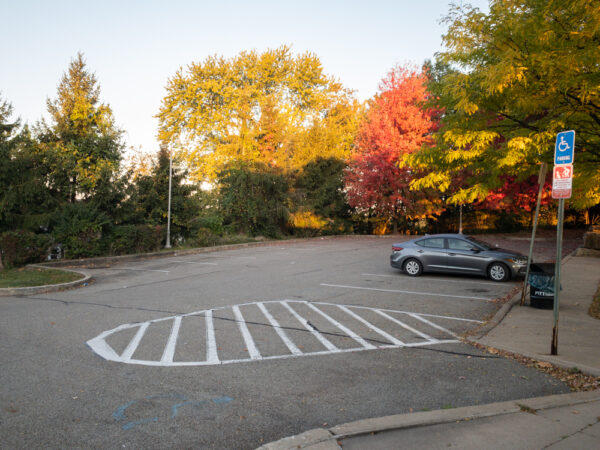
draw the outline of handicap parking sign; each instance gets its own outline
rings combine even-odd
[[[554,162],[555,165],[572,164],[574,156],[575,130],[571,130],[558,133],[556,140]]]

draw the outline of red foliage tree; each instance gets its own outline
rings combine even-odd
[[[426,87],[427,74],[413,69],[398,66],[391,70],[380,84],[380,92],[371,102],[366,118],[361,125],[355,143],[355,151],[351,157],[345,178],[345,185],[348,201],[351,206],[372,216],[384,219],[396,229],[397,224],[404,219],[413,219],[430,215],[440,209],[439,199],[430,192],[411,191],[409,185],[413,177],[413,171],[402,164],[402,157],[431,142],[431,133],[437,129],[439,111],[422,106],[428,95]]]
[[[519,213],[525,211],[530,212],[534,210],[536,206],[538,190],[539,188],[537,176],[534,175],[520,182],[518,182],[514,176],[505,175],[500,177],[503,183],[500,188],[490,191],[485,199],[474,206],[478,209],[484,209],[496,211],[505,211],[509,213]],[[545,181],[544,186],[541,205],[547,205],[552,202],[551,193],[551,182]]]

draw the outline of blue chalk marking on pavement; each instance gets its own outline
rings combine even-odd
[[[150,418],[145,418],[140,420],[127,423],[122,426],[122,429],[126,431],[129,430],[137,425],[153,422],[158,422],[158,417],[154,417]]]
[[[125,410],[130,406],[138,402],[134,400],[117,408],[118,409],[113,412],[112,416],[116,421],[120,421],[126,418],[125,414]]]
[[[177,417],[179,408],[186,406],[198,407],[206,404],[210,401],[208,400],[198,401],[190,400],[185,396],[177,394],[158,394],[144,397],[145,400],[162,399],[169,399],[180,400],[181,402],[176,404],[171,407],[171,419]],[[125,412],[131,406],[139,402],[138,400],[134,400],[120,406],[112,413],[112,417],[118,422],[123,421],[127,419]],[[138,425],[159,421],[159,416],[155,417],[151,417],[129,422],[122,425],[122,429],[126,431],[129,430]],[[228,403],[234,400],[233,398],[226,396],[221,396],[210,400],[213,403],[219,405]]]
[[[233,399],[227,396],[222,396],[224,397],[219,397],[212,400],[213,403],[218,404],[223,404],[231,402]]]
[[[180,403],[172,406],[172,411],[171,418],[175,418],[178,414],[178,410],[180,407],[188,405],[199,406],[207,402],[205,401],[185,401],[187,402]]]

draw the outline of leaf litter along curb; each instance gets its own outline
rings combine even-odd
[[[512,359],[527,367],[534,368],[542,372],[554,377],[568,385],[572,391],[576,392],[583,391],[590,391],[600,389],[600,377],[584,374],[576,368],[567,369],[553,365],[552,363],[538,360],[507,351],[501,350],[470,341],[465,341],[473,346],[490,354],[501,356],[507,359]]]
[[[475,335],[494,317],[495,312],[484,318],[484,324],[463,334],[463,341],[475,347],[488,353],[506,358],[515,360],[521,364],[538,370],[554,377],[567,384],[572,391],[588,391],[600,389],[600,377],[582,374],[576,367],[569,369],[559,367],[545,361],[541,361],[521,355],[487,346],[474,342],[465,338]],[[502,305],[506,303],[523,288],[519,286],[515,286],[509,293],[502,297],[491,302]]]

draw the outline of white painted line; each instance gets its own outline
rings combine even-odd
[[[257,303],[257,305],[262,312],[269,321],[278,335],[286,345],[292,354],[297,355],[301,355],[303,352],[291,341],[274,317],[270,314],[266,308],[263,303]]]
[[[322,311],[317,308],[312,304],[308,303],[309,307],[318,313],[336,327],[340,329],[357,342],[365,348],[368,349],[375,349],[376,347],[366,341],[351,330],[345,326],[341,324],[331,317]]]
[[[429,314],[425,313],[414,313],[405,311],[397,310],[393,310],[378,308],[380,310],[386,312],[398,313],[405,314],[416,314],[420,316],[424,316],[429,317],[447,319],[452,320],[472,322],[477,323],[483,323],[485,322],[477,320],[471,319],[459,318],[451,316],[446,316]],[[359,309],[374,310],[374,308],[356,305],[344,305],[355,309]],[[341,305],[335,303],[321,302],[315,302],[315,303],[324,305],[339,306]],[[284,301],[294,302],[298,300],[292,300],[288,299]]]
[[[144,269],[133,268],[110,268],[107,270],[116,270],[135,271],[143,271],[152,272],[169,273],[169,271],[165,270]]]
[[[362,317],[352,311],[348,308],[340,304],[339,308],[364,324],[369,328],[376,332],[392,343],[396,345],[400,345],[401,347],[405,343],[401,341],[375,326]]]
[[[449,330],[434,323],[428,320],[423,318],[416,314],[411,314],[409,313],[408,315],[420,321],[429,325],[430,326],[446,333],[457,338],[459,337]]]
[[[321,342],[328,350],[332,352],[336,352],[340,350],[333,344],[318,332],[315,328],[308,324],[307,320],[300,316],[295,310],[291,308],[287,301],[284,301],[280,303],[288,309],[297,320],[301,322],[303,326]]]
[[[149,322],[144,322],[139,328],[136,334],[132,339],[122,354],[120,359],[127,360],[131,359],[141,340],[150,324]]]
[[[252,360],[262,359],[261,355],[259,351],[256,347],[253,339],[247,327],[246,323],[240,310],[238,305],[234,305],[232,308],[234,314],[240,330],[244,339],[249,355]]]
[[[426,277],[420,277],[428,282],[432,281],[436,282],[470,284],[476,284],[490,286],[490,287],[496,285],[497,287],[497,283],[492,281],[484,282],[484,281],[458,280],[443,279]],[[361,276],[372,276],[379,277],[394,278],[399,279],[399,278],[400,273],[396,275],[366,273],[362,273]],[[400,278],[401,279],[411,279],[409,278]]]
[[[396,323],[411,332],[427,340],[432,343],[436,343],[439,341],[432,337],[413,328],[401,321],[395,318],[380,310],[376,310],[376,314],[377,313],[390,320]]]
[[[475,300],[492,301],[495,299],[489,298],[455,295],[432,293],[416,292],[412,291],[396,290],[388,289],[372,288],[356,286],[341,285],[321,283],[321,286],[351,289],[365,290],[385,292],[398,293],[417,295],[433,296],[466,299]]]
[[[176,316],[173,321],[173,326],[166,346],[163,353],[161,360],[162,363],[172,363],[174,355],[176,343],[178,336],[182,318],[182,316]]]
[[[206,329],[207,343],[207,363],[212,364],[217,364],[220,362],[219,360],[216,343],[214,327],[212,310],[207,310],[205,314]]]
[[[174,316],[159,318],[140,323],[124,324],[104,332],[86,342],[91,350],[106,360],[124,363],[160,367],[191,366],[206,366],[244,362],[256,360],[296,358],[302,356],[325,355],[337,353],[346,353],[377,349],[416,347],[461,342],[455,334],[433,322],[436,318],[440,319],[462,321],[473,323],[482,323],[475,320],[369,307],[354,305],[345,305],[323,302],[311,302],[287,299],[262,302],[251,302],[230,306],[226,306]],[[319,305],[337,307],[393,343],[374,346],[364,346],[360,340],[368,341],[360,336],[357,340],[362,345],[349,349],[339,349],[291,307],[294,303],[308,306],[331,322],[328,315],[319,309]],[[245,339],[248,347],[249,358],[239,359],[230,359],[218,354],[213,317],[214,311],[233,309],[235,315],[242,334],[248,333]],[[285,352],[279,355],[261,356],[246,325],[240,307],[257,305],[281,338],[286,344],[291,353]],[[206,324],[206,359],[194,361],[173,361],[183,317],[204,315]],[[303,353],[288,337],[275,318],[267,309],[268,304],[281,303],[304,327],[323,344],[324,349],[313,352]],[[151,325],[169,320],[173,321],[167,344],[160,359],[156,360],[148,360],[132,359],[135,352]],[[402,342],[364,319],[358,310],[372,311],[409,331],[414,342]],[[402,313],[443,332],[448,338],[435,339],[397,319]],[[122,353],[118,354],[106,341],[110,335],[134,328],[135,336],[131,339]],[[334,320],[333,324],[354,338],[358,337],[346,327]]]
[[[218,266],[218,264],[216,263],[199,262],[189,261],[171,261],[172,263],[185,264],[204,265]]]

